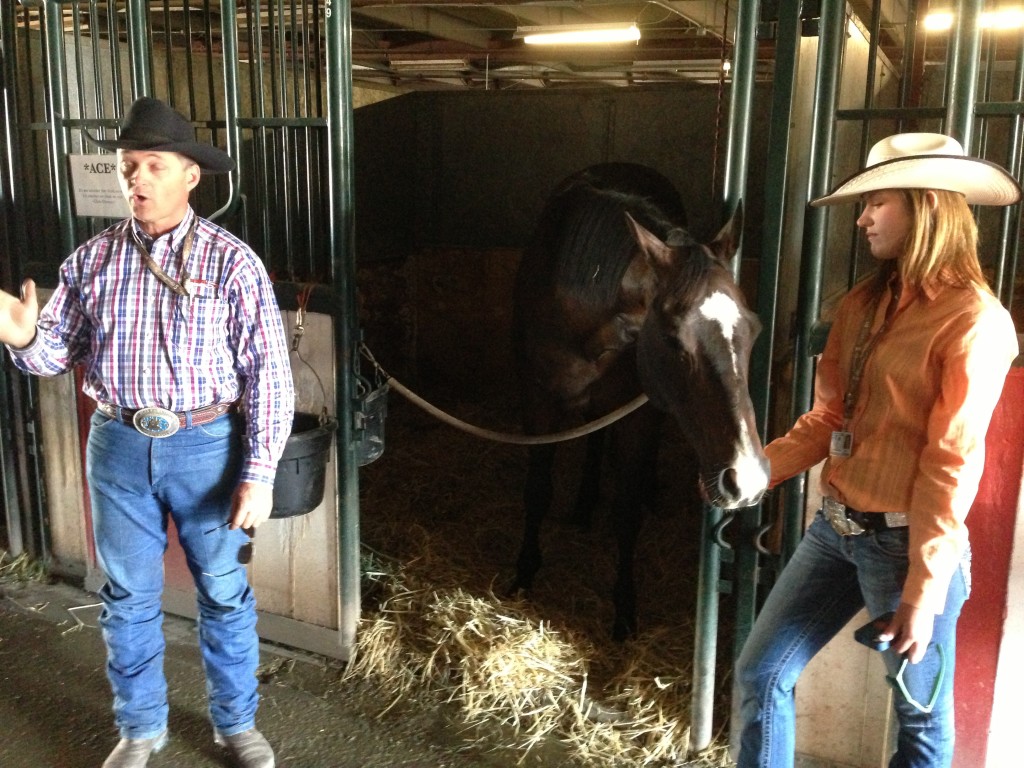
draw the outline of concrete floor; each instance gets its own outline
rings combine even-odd
[[[99,612],[95,596],[69,585],[3,581],[0,585],[0,768],[98,768],[117,740],[111,714],[111,694],[105,675],[105,649],[95,622]],[[432,702],[404,701],[391,709],[367,681],[340,681],[341,669],[335,662],[265,646],[261,652],[261,706],[257,724],[277,750],[277,765],[310,768],[493,768],[508,766],[558,766],[565,762],[550,751],[532,753],[520,764],[518,754],[492,749],[495,741],[468,743],[451,710]],[[206,713],[203,677],[193,622],[170,616],[164,621],[168,643],[165,667],[169,685],[171,742],[149,761],[150,768],[177,766],[200,768],[229,765],[213,742]]]

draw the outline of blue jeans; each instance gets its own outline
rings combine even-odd
[[[795,736],[794,685],[809,660],[864,607],[872,618],[898,608],[908,568],[908,529],[902,528],[848,537],[839,536],[819,512],[769,595],[737,662],[734,695],[734,743],[739,742],[738,768],[788,768],[794,764]],[[956,623],[962,606],[969,593],[969,552],[951,580],[943,613],[935,617],[932,642],[920,663],[906,666],[903,679],[912,697],[922,704],[929,703],[940,668],[939,644],[946,659],[938,697],[930,714],[921,713],[896,689],[893,699],[899,725],[897,749],[889,768],[944,768],[952,762],[954,737],[953,692]],[[896,676],[902,658],[888,650],[883,655],[890,675]]]
[[[168,712],[166,683],[163,670],[164,646],[162,627],[163,558],[167,545],[168,516],[173,519],[197,592],[199,637],[212,723],[225,736],[254,727],[258,699],[256,671],[258,663],[255,601],[238,554],[248,538],[244,531],[227,529],[232,496],[237,485],[242,457],[240,416],[227,415],[160,440],[144,436],[131,427],[97,412],[92,416],[86,460],[98,560],[108,580],[99,593],[105,607],[99,619],[108,653],[107,672],[113,689],[115,721],[123,738],[151,738],[166,729]]]

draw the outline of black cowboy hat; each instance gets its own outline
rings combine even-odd
[[[150,97],[143,97],[136,100],[130,107],[122,122],[118,139],[112,140],[99,140],[89,137],[94,144],[106,149],[144,150],[179,153],[195,161],[203,171],[211,173],[224,173],[235,169],[235,162],[227,153],[213,146],[196,142],[193,127],[183,116],[161,101]]]

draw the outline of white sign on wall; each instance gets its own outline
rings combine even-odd
[[[70,154],[68,158],[71,175],[74,211],[77,216],[90,216],[119,219],[123,219],[130,215],[130,211],[121,191],[118,180],[116,155],[78,154]]]

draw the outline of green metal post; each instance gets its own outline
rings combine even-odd
[[[239,123],[239,97],[238,74],[239,59],[237,21],[237,0],[221,0],[221,18],[227,22],[222,24],[222,38],[225,97],[225,112],[227,147],[227,153],[236,159],[236,165],[229,175],[229,198],[223,207],[209,216],[210,220],[216,221],[222,216],[230,214],[238,205],[241,195],[240,175],[241,171],[240,155],[241,145],[241,129]]]
[[[149,51],[146,32],[146,0],[128,0],[126,8],[129,58],[132,81],[132,89],[133,99],[149,95],[151,90],[151,69]]]
[[[958,0],[957,11],[958,23],[955,27],[955,34],[951,35],[950,48],[947,59],[946,132],[960,141],[966,152],[970,151],[980,55],[980,34],[979,19],[984,0]]]
[[[772,118],[769,130],[766,178],[774,180],[766,189],[763,236],[760,251],[758,296],[758,313],[764,327],[752,354],[750,383],[759,434],[766,440],[768,436],[772,358],[775,340],[775,323],[785,210],[785,195],[790,145],[792,105],[796,82],[801,19],[801,0],[781,0],[776,30],[775,69],[772,93]],[[763,518],[761,505],[738,513],[739,541],[736,564],[736,617],[733,652],[734,658],[738,656],[752,627],[756,615],[760,569],[757,541]]]
[[[24,247],[24,238],[16,234],[14,225],[20,191],[16,178],[19,159],[15,89],[16,76],[15,11],[13,4],[3,3],[0,7],[0,116],[0,129],[4,138],[3,149],[0,153],[0,246],[8,256],[0,265],[0,278],[4,289],[10,291],[20,282],[22,266],[20,257]],[[16,557],[25,552],[17,487],[17,468],[13,430],[13,400],[11,392],[10,366],[5,359],[0,365],[0,495],[7,534],[7,547],[10,555]]]
[[[713,737],[713,719],[719,602],[719,584],[722,556],[721,548],[713,534],[724,518],[721,508],[705,506],[702,531],[691,705],[690,750],[694,752],[708,748]],[[725,209],[731,213],[741,203],[746,186],[749,152],[750,120],[757,50],[756,29],[760,6],[759,0],[740,0],[734,35],[734,55],[723,194]],[[734,265],[734,274],[738,277],[741,257],[738,252]]]
[[[65,73],[65,50],[63,34],[63,12],[62,3],[56,0],[49,0],[45,6],[45,31],[47,46],[47,101],[51,128],[49,133],[51,153],[52,191],[60,232],[60,245],[63,253],[70,253],[75,244],[74,225],[70,193],[69,172],[67,164],[67,133],[65,127],[68,109],[67,98],[68,91]]]
[[[831,163],[835,130],[834,116],[839,96],[839,86],[846,35],[846,5],[844,0],[823,0],[812,120],[811,157],[809,173],[811,199],[826,194],[830,185]],[[808,208],[805,214],[802,244],[803,257],[798,295],[794,362],[793,419],[808,410],[812,404],[813,372],[811,337],[819,318],[821,297],[821,285],[828,210],[824,208]],[[805,477],[800,477],[789,482],[785,499],[782,560],[787,562],[802,537],[806,487]]]
[[[1017,273],[1021,223],[1019,204],[1005,209],[1001,212],[999,247],[1000,258],[998,265],[996,287],[997,295],[1008,309],[1012,309],[1014,302],[1014,277]],[[1020,179],[1024,158],[1021,151],[1024,146],[1024,114],[1017,112],[1010,120],[1009,135],[1005,166],[1014,178]],[[1018,105],[1024,104],[1024,30],[1021,31],[1012,87],[1013,104]]]
[[[337,370],[337,409],[339,426],[337,436],[337,478],[339,519],[339,571],[341,599],[339,614],[339,639],[343,655],[347,656],[354,646],[360,611],[360,547],[358,481],[358,464],[353,436],[353,405],[355,397],[355,369],[357,358],[357,341],[355,280],[353,157],[353,101],[351,75],[351,0],[325,0],[327,60],[327,118],[330,209],[329,214],[329,246],[332,263],[332,283],[342,305],[335,308],[335,338]]]

